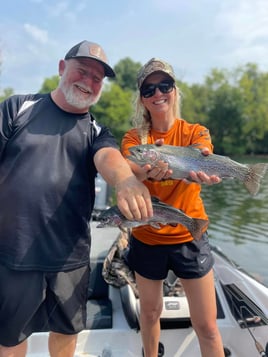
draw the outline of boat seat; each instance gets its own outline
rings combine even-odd
[[[87,316],[86,329],[105,329],[112,328],[112,303],[109,297],[109,286],[102,277],[103,258],[92,258],[90,264],[91,270],[88,293],[87,312]]]

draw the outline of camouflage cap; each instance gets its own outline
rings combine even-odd
[[[109,66],[107,57],[104,51],[101,46],[96,43],[91,42],[84,40],[71,48],[66,54],[64,59],[67,60],[73,58],[89,58],[93,59],[97,61],[103,65],[104,69],[105,76],[110,77],[115,77],[115,73],[111,67]]]
[[[141,68],[137,76],[137,84],[139,89],[140,89],[145,79],[150,75],[155,72],[159,72],[159,71],[163,72],[167,74],[175,81],[175,76],[174,71],[172,66],[166,62],[158,58],[152,58]]]

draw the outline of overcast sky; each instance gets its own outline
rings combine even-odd
[[[85,39],[101,44],[107,54],[112,67],[125,57],[130,57],[133,61],[144,63],[152,57],[159,57],[171,63],[175,70],[177,78],[189,83],[202,83],[212,68],[231,69],[249,62],[256,63],[262,71],[268,72],[268,0],[95,0],[22,0],[8,0],[1,3],[0,18],[0,60],[2,64],[0,68],[0,91],[10,86],[17,93],[33,93],[39,90],[45,78],[58,74],[58,62],[73,45]]]

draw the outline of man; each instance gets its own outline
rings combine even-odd
[[[27,349],[27,339],[33,332],[50,330],[49,349],[51,357],[70,357],[74,355],[77,333],[85,327],[87,290],[89,275],[90,233],[89,224],[95,196],[95,177],[97,170],[109,184],[115,187],[118,207],[128,219],[146,219],[152,215],[151,199],[147,188],[135,178],[129,166],[118,150],[115,140],[107,128],[97,125],[89,113],[90,107],[97,102],[101,94],[104,76],[114,77],[115,73],[109,65],[104,51],[98,44],[86,41],[82,41],[70,49],[63,60],[59,61],[59,73],[61,77],[59,86],[49,94],[21,95],[13,96],[0,104],[0,254],[0,357],[25,357]]]

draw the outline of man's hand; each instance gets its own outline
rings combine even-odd
[[[123,180],[116,184],[115,188],[117,201],[117,204],[120,210],[125,217],[130,220],[146,220],[153,216],[153,211],[150,193],[146,186],[141,182],[133,175]]]
[[[145,185],[141,181],[137,179],[131,168],[127,162],[123,157],[119,150],[107,147],[98,150],[94,157],[94,160],[97,170],[108,184],[115,188],[117,203],[120,210],[125,217],[130,220],[146,220],[153,215],[153,212],[151,198],[149,191]]]

